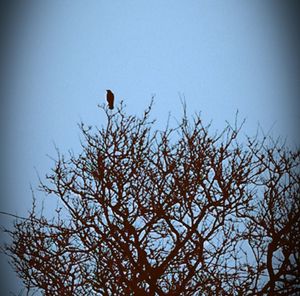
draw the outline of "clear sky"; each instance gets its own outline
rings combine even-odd
[[[35,188],[38,184],[36,169],[42,178],[50,169],[52,162],[46,155],[55,156],[54,142],[64,154],[69,148],[78,151],[80,134],[77,125],[80,120],[93,125],[105,123],[103,114],[96,107],[98,103],[104,103],[105,89],[112,89],[115,94],[117,104],[122,99],[126,102],[128,113],[140,114],[150,102],[151,95],[155,94],[153,117],[158,120],[157,127],[164,127],[169,111],[177,118],[182,114],[179,94],[185,97],[189,114],[201,111],[205,122],[213,121],[213,127],[220,130],[225,126],[225,120],[233,121],[237,109],[241,119],[247,118],[244,134],[253,135],[259,122],[267,132],[273,125],[271,133],[276,136],[289,137],[290,143],[298,143],[296,126],[299,122],[298,100],[299,90],[298,32],[295,27],[292,2],[266,1],[180,0],[113,0],[83,1],[59,0],[37,1],[30,0],[17,2],[1,12],[7,15],[2,53],[1,132],[2,149],[1,158],[1,210],[26,215],[31,203],[30,183]],[[2,291],[15,290],[13,278],[3,286]]]

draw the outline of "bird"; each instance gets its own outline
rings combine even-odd
[[[107,91],[107,95],[106,96],[109,108],[110,109],[112,110],[114,107],[114,95],[112,91],[110,90],[105,90]]]

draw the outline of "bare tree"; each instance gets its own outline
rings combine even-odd
[[[104,107],[107,118],[107,126],[94,130],[81,123],[80,128],[83,134],[82,153],[78,155],[71,154],[66,158],[58,152],[53,170],[40,185],[40,189],[48,194],[56,196],[62,206],[51,221],[42,214],[37,214],[34,206],[29,217],[16,219],[13,229],[7,231],[13,241],[3,247],[29,292],[36,289],[48,295],[300,295],[299,267],[299,214],[300,154],[269,138],[258,136],[241,141],[237,139],[242,125],[227,126],[221,133],[210,133],[210,126],[203,125],[200,115],[196,115],[189,121],[185,111],[182,119],[174,129],[168,126],[162,131],[153,130],[154,121],[150,121],[151,104],[141,117],[127,116],[122,103],[113,114]]]

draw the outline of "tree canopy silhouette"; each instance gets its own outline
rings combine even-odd
[[[64,210],[57,209],[54,219],[50,220],[32,208],[29,217],[16,219],[13,229],[6,229],[13,241],[3,247],[28,291],[38,290],[47,295],[276,295],[295,295],[300,292],[299,271],[299,216],[300,152],[292,150],[269,137],[246,137],[244,141],[238,140],[242,124],[227,125],[221,133],[211,133],[209,125],[204,125],[198,113],[190,121],[185,112],[175,128],[168,126],[162,131],[154,129],[154,121],[150,119],[151,106],[139,117],[126,115],[125,108],[121,103],[113,114],[103,107],[107,120],[106,126],[93,129],[82,123],[80,128],[84,137],[81,154],[58,155],[51,173],[41,182],[40,189],[48,194],[56,196]]]

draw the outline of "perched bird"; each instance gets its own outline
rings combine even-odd
[[[114,107],[114,95],[112,91],[110,90],[105,90],[107,91],[107,95],[106,96],[109,108],[110,109],[112,110]]]

